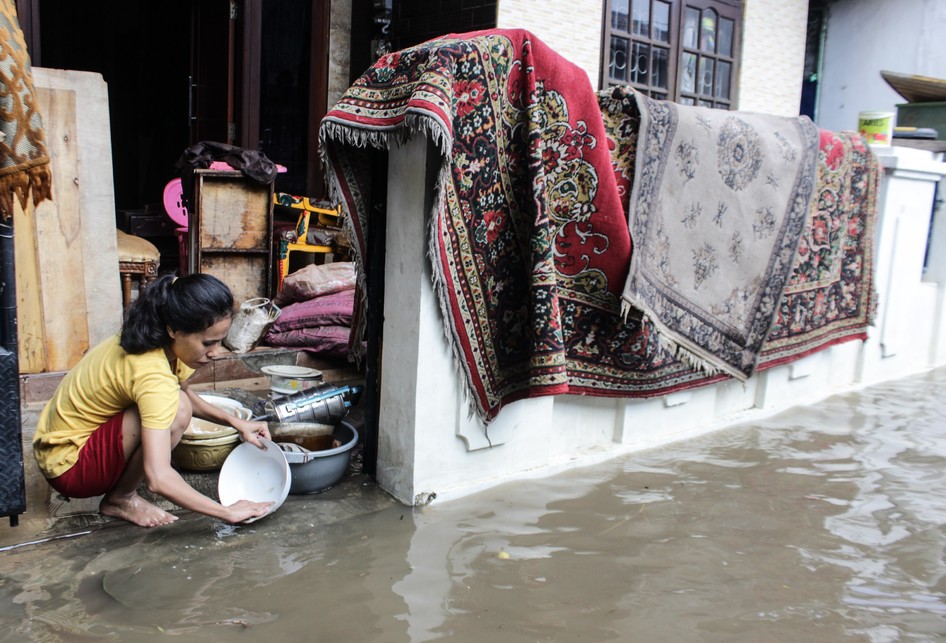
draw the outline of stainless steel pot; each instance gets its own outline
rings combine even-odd
[[[328,382],[287,396],[279,397],[264,403],[262,412],[256,419],[276,420],[280,422],[305,422],[334,425],[344,418],[352,403],[350,398],[360,394],[362,386],[347,386],[339,387]]]

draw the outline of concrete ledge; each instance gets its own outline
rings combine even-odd
[[[296,365],[314,368],[322,372],[324,381],[343,385],[364,382],[364,369],[341,358],[321,358],[313,356],[303,350],[290,348],[258,347],[245,353],[223,352],[210,364],[198,371],[189,381],[197,390],[209,390],[223,388],[238,388],[248,390],[264,390],[269,388],[269,377],[261,372],[262,367],[269,365]],[[21,405],[43,404],[51,398],[65,372],[52,372],[37,374],[24,374],[20,376],[20,391]]]

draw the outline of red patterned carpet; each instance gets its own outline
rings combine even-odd
[[[585,73],[526,32],[498,30],[445,37],[385,56],[355,82],[322,122],[321,148],[337,198],[344,203],[359,262],[363,263],[377,150],[385,150],[412,135],[426,134],[439,149],[441,165],[429,236],[431,264],[447,332],[474,410],[487,422],[508,402],[527,397],[564,394],[646,398],[730,377],[714,372],[719,351],[710,350],[694,361],[692,351],[679,351],[689,323],[648,306],[625,319],[620,308],[632,259],[631,242],[635,213],[644,211],[632,200],[635,188],[652,180],[650,158],[661,153],[660,148],[637,150],[643,133],[637,95],[627,87],[595,94]],[[851,136],[822,133],[820,146],[802,133],[795,144],[799,164],[786,175],[791,197],[780,206],[792,226],[768,254],[782,262],[762,279],[753,319],[739,369],[722,369],[742,376],[838,342],[863,337],[872,304],[871,259],[877,164],[871,152]],[[714,149],[734,149],[747,134],[737,121]],[[730,161],[729,184],[747,186],[752,172]],[[699,285],[713,283],[704,252],[694,265]],[[662,240],[656,229],[634,241],[651,247]],[[708,195],[705,205],[707,219],[717,212],[718,199]],[[778,181],[774,173],[755,172],[761,180]],[[655,190],[656,208],[669,201]],[[771,224],[767,217],[748,224]],[[756,138],[771,138],[763,128]]]

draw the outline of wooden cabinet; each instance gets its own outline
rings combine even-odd
[[[188,221],[189,231],[188,266],[190,272],[211,274],[219,278],[231,288],[237,308],[244,301],[257,297],[271,298],[273,279],[273,241],[272,236],[273,184],[263,185],[245,176],[240,171],[196,170],[191,214]]]

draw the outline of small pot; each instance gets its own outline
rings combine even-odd
[[[214,471],[219,470],[229,455],[240,442],[240,436],[235,430],[231,429],[232,433],[225,433],[221,435],[202,435],[196,438],[191,438],[185,433],[178,445],[172,450],[171,459],[178,467],[192,471]]]
[[[322,382],[322,372],[313,368],[291,365],[271,365],[262,367],[261,371],[270,377],[270,388],[273,392],[287,395],[308,389]]]

